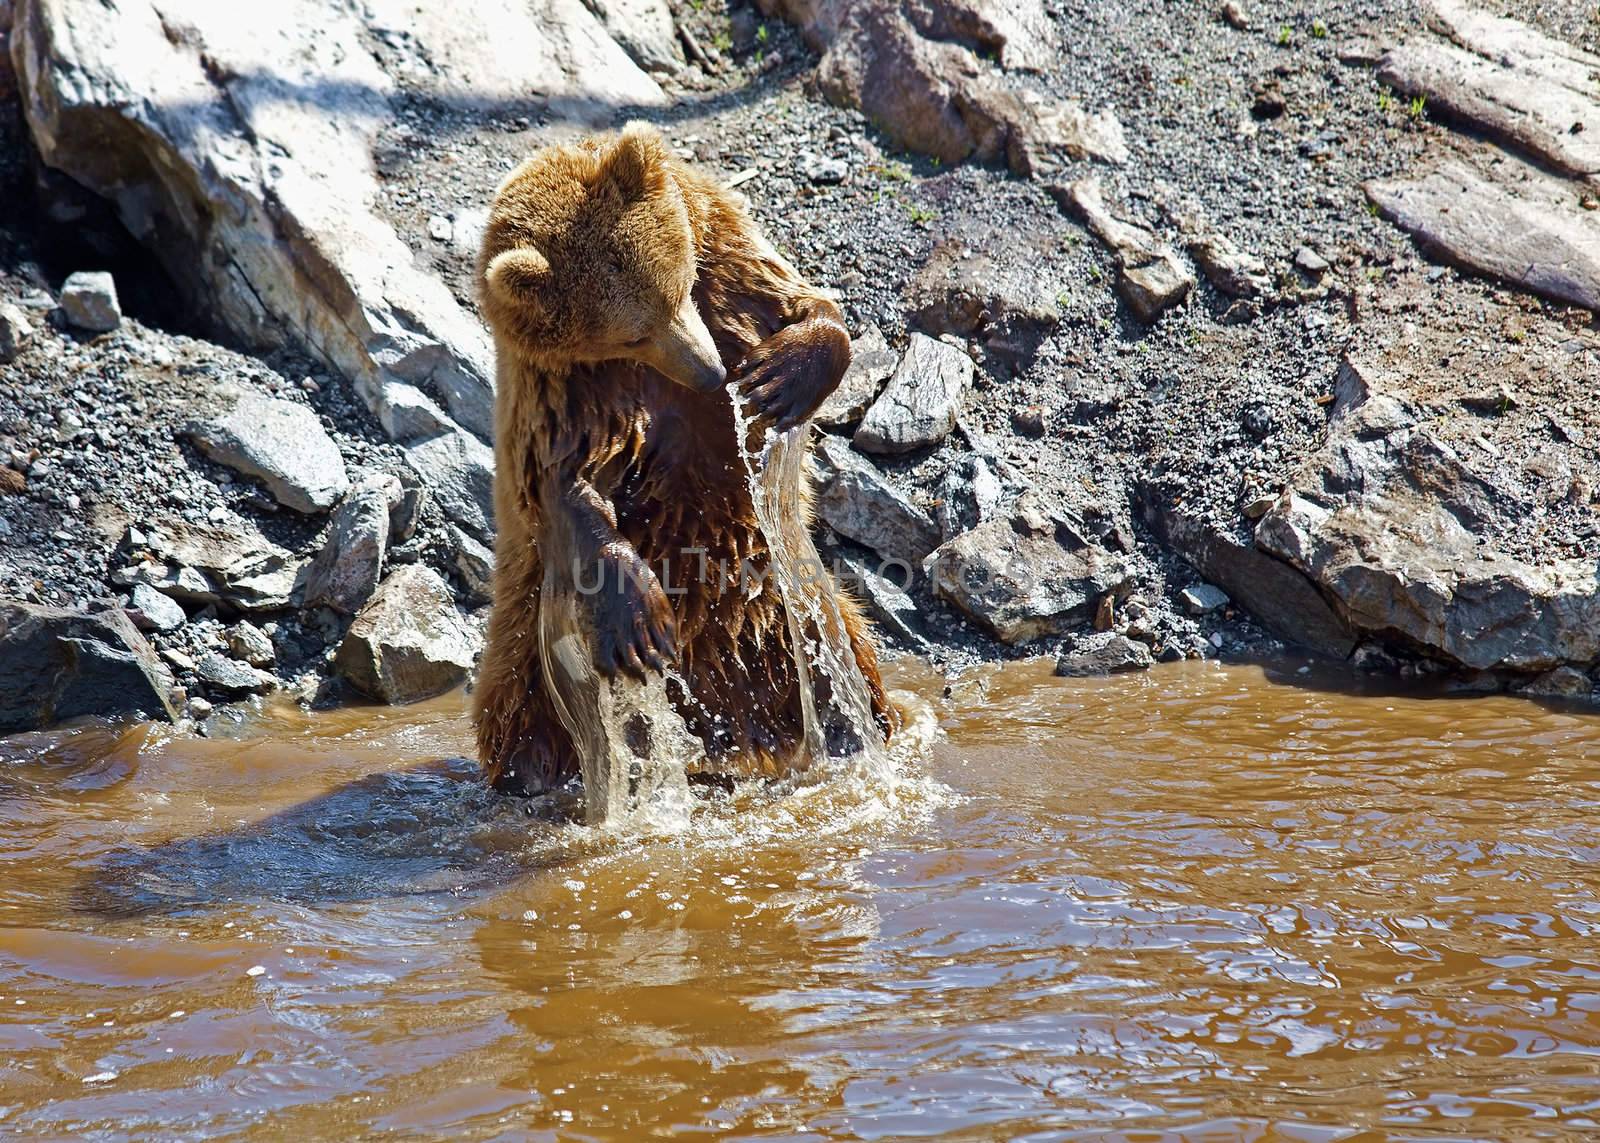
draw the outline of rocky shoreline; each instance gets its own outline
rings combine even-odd
[[[1375,672],[1589,703],[1600,697],[1600,346],[1600,160],[1594,29],[1558,6],[1524,20],[1461,4],[1165,5],[804,0],[556,3],[557,37],[508,2],[463,30],[441,5],[374,5],[363,20],[302,0],[316,36],[265,35],[237,12],[175,26],[156,0],[122,5],[0,3],[14,74],[0,67],[0,200],[23,205],[0,219],[0,733],[93,713],[204,720],[222,706],[280,690],[306,703],[412,701],[467,682],[481,641],[491,564],[490,359],[468,280],[485,203],[504,171],[538,144],[645,115],[682,151],[742,189],[773,239],[812,280],[837,289],[856,341],[852,373],[818,418],[818,546],[869,604],[890,645],[951,669],[998,658],[1050,653],[1064,674],[1134,670],[1164,659],[1308,651]]]

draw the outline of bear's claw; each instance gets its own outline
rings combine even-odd
[[[602,676],[611,680],[621,673],[643,682],[648,672],[664,672],[677,658],[676,622],[666,595],[655,578],[646,571],[647,578],[629,575],[623,577],[621,591],[603,593],[597,598],[594,618],[596,627],[595,666]]]

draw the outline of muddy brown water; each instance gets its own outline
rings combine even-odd
[[[968,678],[942,698],[937,680],[902,665],[897,683],[927,695],[946,735],[894,782],[704,805],[679,837],[620,838],[530,817],[526,805],[488,795],[459,756],[471,748],[461,695],[407,710],[269,711],[230,739],[179,738],[160,728],[84,729],[0,742],[0,1138],[635,1138],[1297,1140],[1600,1138],[1600,718],[1512,699],[1360,694],[1296,669],[1181,664],[1118,681],[1058,680],[1029,663]]]

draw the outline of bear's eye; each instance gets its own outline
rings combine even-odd
[[[644,335],[628,341],[624,343],[624,348],[639,348],[645,345],[649,339],[648,335]]]

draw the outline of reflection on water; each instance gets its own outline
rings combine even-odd
[[[477,785],[460,696],[404,711],[271,712],[233,741],[182,739],[158,729],[82,729],[0,743],[0,1136],[350,1138],[394,1132],[406,1137],[635,1139],[673,1134],[814,1139],[1584,1139],[1600,1130],[1600,718],[1504,698],[1434,699],[1311,688],[1296,674],[1182,663],[1137,679],[1055,680],[1040,666],[1018,665],[963,681],[943,700],[937,682],[903,666],[897,681],[932,698],[948,737],[886,787],[816,787],[779,799],[748,791],[699,806],[683,836],[642,841],[556,822]]]

